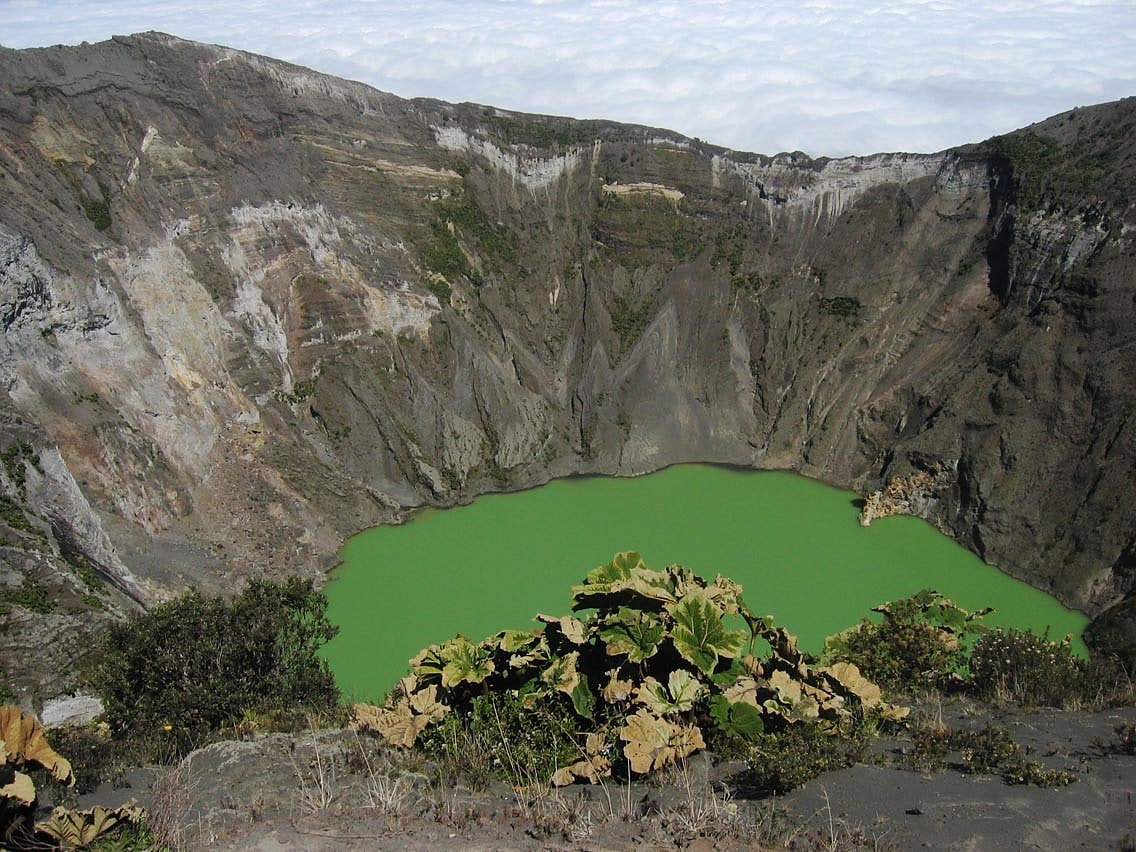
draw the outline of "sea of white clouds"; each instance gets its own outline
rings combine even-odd
[[[521,111],[610,119],[665,127],[735,149],[770,153],[790,149],[831,156],[889,151],[932,151],[1006,132],[1070,108],[1136,95],[1136,0],[640,0],[427,0],[376,2],[361,0],[200,0],[0,0],[0,44],[14,48],[102,40],[113,35],[153,30],[265,54],[366,83],[402,96],[478,102]]]

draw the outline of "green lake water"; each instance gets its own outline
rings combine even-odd
[[[967,609],[995,606],[986,623],[1045,630],[1055,639],[1070,633],[1079,638],[1088,620],[1046,595],[989,566],[918,518],[881,518],[865,529],[858,524],[857,495],[789,473],[751,471],[685,464],[634,479],[591,477],[560,480],[526,492],[482,496],[469,506],[416,512],[408,524],[370,529],[345,543],[342,562],[327,587],[330,619],[342,629],[324,652],[347,698],[379,700],[407,670],[407,661],[424,647],[462,633],[476,641],[503,628],[532,629],[536,612],[559,616],[570,612],[570,587],[619,550],[638,550],[653,569],[677,562],[710,579],[719,572],[743,584],[746,603],[759,614],[769,614],[799,638],[803,648],[818,652],[825,636],[856,623],[877,604],[933,587]]]

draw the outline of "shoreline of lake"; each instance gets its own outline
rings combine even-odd
[[[348,540],[340,551],[342,560],[327,586],[330,618],[341,625],[341,636],[329,643],[327,656],[348,695],[376,699],[406,670],[406,661],[421,648],[461,632],[476,640],[505,627],[528,629],[536,612],[567,613],[571,586],[618,550],[640,550],[652,568],[678,562],[703,575],[723,574],[743,583],[749,605],[801,636],[803,648],[816,651],[825,636],[857,623],[871,607],[931,586],[971,610],[993,605],[1012,610],[990,618],[1039,631],[1050,625],[1055,639],[1070,631],[1078,638],[1088,619],[977,557],[921,519],[904,516],[885,517],[866,529],[858,524],[859,494],[787,471],[760,471],[738,466],[681,464],[643,475],[620,477],[586,474],[552,480],[539,488],[486,494],[441,513],[422,506],[407,523],[373,528]],[[973,584],[1016,604],[1000,604],[966,587]],[[1051,613],[1032,623],[1013,612],[1034,609]],[[796,545],[772,534],[791,531],[801,538]],[[453,589],[456,600],[440,592]]]

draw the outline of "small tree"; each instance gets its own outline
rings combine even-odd
[[[165,729],[176,733],[179,746],[186,747],[202,735],[239,719],[247,711],[263,712],[293,708],[328,709],[337,703],[339,695],[332,672],[316,652],[339,630],[326,619],[327,596],[314,590],[312,582],[293,577],[281,583],[254,581],[232,600],[204,596],[195,590],[109,628],[102,644],[101,660],[91,679],[104,702],[106,719],[116,734],[146,736]]]

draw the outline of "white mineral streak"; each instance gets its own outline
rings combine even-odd
[[[224,261],[236,280],[236,290],[231,306],[232,315],[244,325],[252,339],[253,344],[272,359],[281,374],[281,383],[285,392],[292,391],[292,375],[288,356],[289,352],[287,337],[281,320],[266,301],[262,285],[266,275],[266,269],[251,263],[243,245],[241,231],[236,231],[223,251]]]
[[[157,129],[151,125],[147,129],[140,146],[140,154],[133,159],[126,182],[129,186],[133,184],[137,181],[137,173],[141,158],[141,155],[145,154],[153,141],[158,135]]]
[[[290,392],[293,379],[288,363],[290,354],[283,310],[265,291],[270,275],[283,260],[270,255],[274,245],[292,243],[297,235],[303,242],[299,263],[350,292],[362,310],[360,326],[340,335],[316,335],[324,341],[352,339],[378,330],[393,334],[410,331],[423,336],[441,307],[435,295],[415,292],[408,281],[376,281],[374,273],[362,270],[350,259],[361,247],[368,256],[375,249],[349,220],[332,216],[320,204],[312,207],[276,201],[265,205],[236,207],[230,213],[235,225],[225,259],[238,283],[233,312],[245,322],[258,347],[281,365],[283,389]],[[316,345],[319,341],[309,340],[298,345]]]
[[[27,493],[33,504],[41,507],[45,514],[57,519],[71,528],[88,553],[109,574],[109,578],[115,587],[135,600],[141,601],[143,597],[136,580],[129,570],[120,560],[112,542],[56,447],[48,447],[38,452],[38,466],[29,466],[26,473]]]
[[[602,187],[604,192],[616,196],[621,196],[639,194],[658,195],[676,205],[685,196],[680,190],[659,184],[644,182],[637,182],[628,184],[606,183]]]
[[[921,178],[934,178],[941,189],[962,193],[981,184],[985,177],[978,168],[963,168],[946,155],[881,154],[868,157],[853,157],[827,161],[818,168],[796,164],[791,155],[781,155],[766,163],[733,163],[734,170],[746,180],[754,191],[752,199],[767,206],[771,216],[775,209],[797,213],[813,219],[814,224],[836,219],[872,187],[887,183],[904,183]]]
[[[434,128],[436,143],[447,150],[474,153],[490,161],[494,166],[508,174],[513,180],[521,183],[530,190],[544,189],[549,187],[563,175],[573,170],[582,162],[583,156],[579,149],[573,148],[564,154],[547,159],[523,157],[516,152],[504,151],[488,141],[470,135],[463,129],[456,127],[439,127]]]

